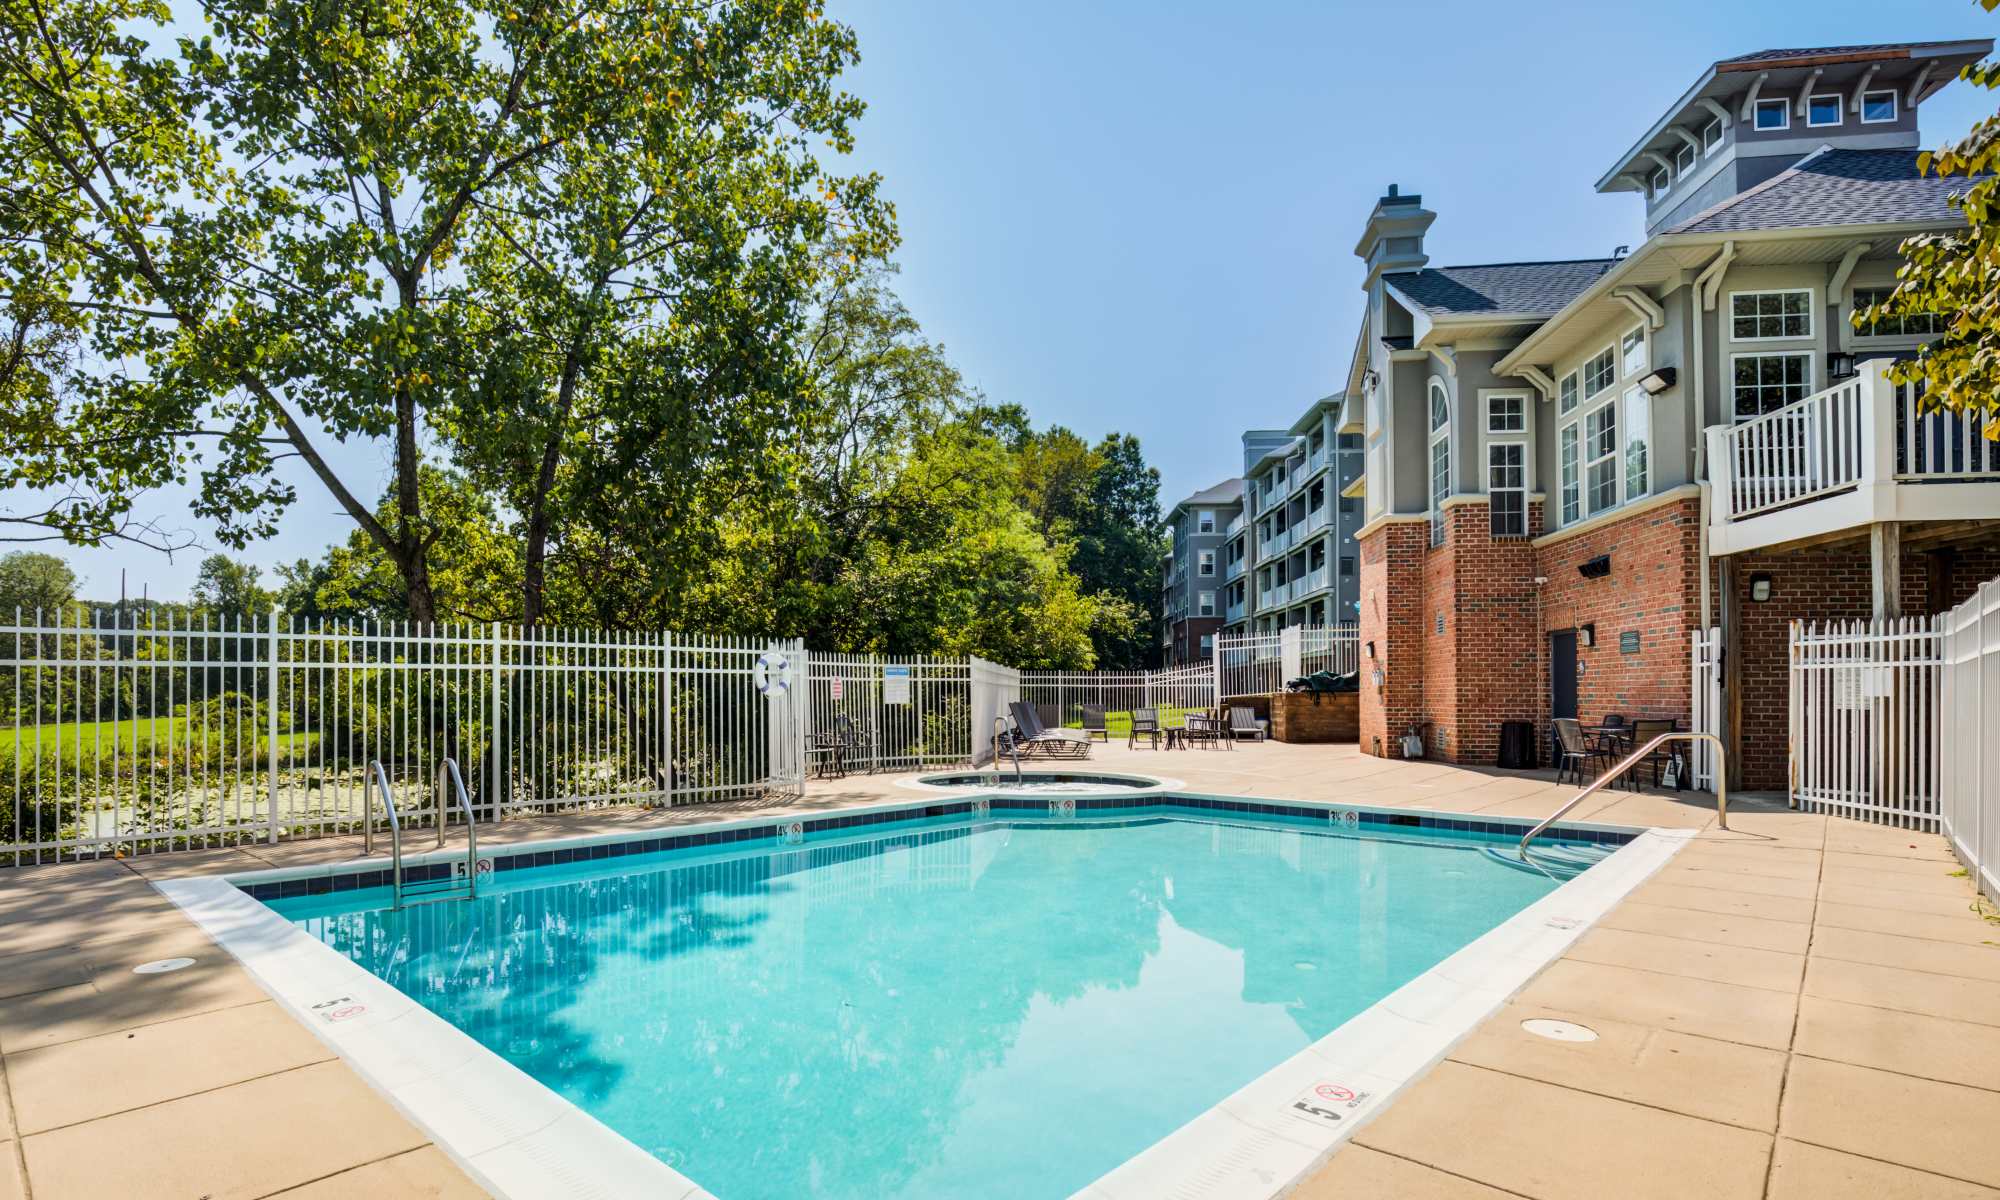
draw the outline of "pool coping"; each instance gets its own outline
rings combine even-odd
[[[706,1190],[400,991],[295,925],[262,900],[386,885],[387,857],[153,881],[155,887],[242,964],[255,980],[488,1190],[501,1197],[654,1195],[673,1200],[714,1200]],[[1354,1132],[1685,844],[1694,833],[1577,822],[1557,826],[1554,833],[1623,844],[1616,851],[1075,1194],[1092,1200],[1179,1195],[1279,1196],[1328,1158]],[[813,816],[747,817],[689,824],[673,835],[622,832],[541,839],[495,847],[475,865],[481,873],[691,848],[753,853],[804,843],[810,834],[844,838],[873,825],[932,817],[1047,816],[1177,806],[1225,814],[1302,816],[1377,831],[1413,826],[1493,834],[1522,834],[1532,818],[1471,819],[1462,814],[1317,801],[1108,789],[1087,795],[954,794],[950,802],[892,799]],[[463,869],[464,851],[446,848],[405,855],[405,874],[434,879]],[[1324,1085],[1337,1089],[1332,1117],[1297,1110]]]

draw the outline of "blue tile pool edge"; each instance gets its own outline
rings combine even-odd
[[[819,816],[786,815],[694,823],[675,833],[629,831],[505,844],[480,855],[481,867],[495,872],[608,859],[630,855],[727,848],[739,845],[746,851],[802,845],[879,825],[947,817],[991,815],[1056,817],[1158,810],[1344,822],[1348,833],[1386,833],[1409,829],[1516,839],[1535,825],[1535,818],[1474,819],[1461,814],[1316,801],[1268,799],[1148,790],[1075,796],[976,794],[920,801],[896,800],[856,806]],[[381,858],[228,874],[225,878],[258,900],[284,899],[388,886],[390,859]],[[1564,821],[1545,834],[1548,841],[1623,845],[1642,832],[1634,827]],[[463,850],[445,849],[405,855],[404,882],[418,883],[447,878],[465,861]]]
[[[398,990],[300,929],[251,893],[306,882],[291,895],[318,894],[381,869],[374,860],[158,881],[154,883],[304,1024],[491,1193],[504,1198],[569,1194],[581,1184],[598,1195],[648,1194],[675,1200],[713,1200],[709,1193]],[[1279,1196],[1297,1183],[1636,886],[1676,853],[1693,833],[1567,822],[1557,828],[1566,840],[1618,843],[1621,848],[1075,1195],[1090,1200],[1140,1200],[1203,1183],[1191,1196]],[[1351,812],[1358,832],[1421,828],[1518,837],[1533,819],[1475,820],[1456,814],[1310,801],[1138,793],[1089,796],[972,795],[928,802],[897,800],[847,808],[820,816],[758,817],[701,823],[672,834],[621,832],[497,846],[490,858],[519,860],[503,870],[553,864],[562,851],[572,863],[670,848],[770,849],[797,822],[803,839],[847,836],[869,826],[987,811],[996,815],[1060,817],[1170,806],[1196,812],[1302,817],[1339,824]],[[445,869],[464,855],[449,849],[406,856],[406,866]]]

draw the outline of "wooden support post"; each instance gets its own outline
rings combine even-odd
[[[1873,615],[1876,621],[1900,616],[1900,594],[1901,526],[1895,522],[1878,522],[1870,525],[1870,539]]]
[[[1721,638],[1722,710],[1720,714],[1720,735],[1725,747],[1726,786],[1734,790],[1742,786],[1742,739],[1741,735],[1742,691],[1741,682],[1743,677],[1741,656],[1742,628],[1736,561],[1734,555],[1716,558],[1716,580],[1720,596],[1719,615]]]

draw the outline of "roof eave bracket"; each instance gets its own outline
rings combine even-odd
[[[1664,327],[1665,321],[1664,309],[1641,289],[1634,287],[1622,287],[1612,290],[1611,296],[1620,301],[1642,318],[1649,330],[1656,331]]]

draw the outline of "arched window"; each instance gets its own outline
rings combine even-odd
[[[1449,466],[1450,462],[1450,405],[1448,393],[1441,381],[1434,379],[1430,382],[1430,517],[1432,545],[1442,545],[1444,524],[1443,505],[1450,492]]]

